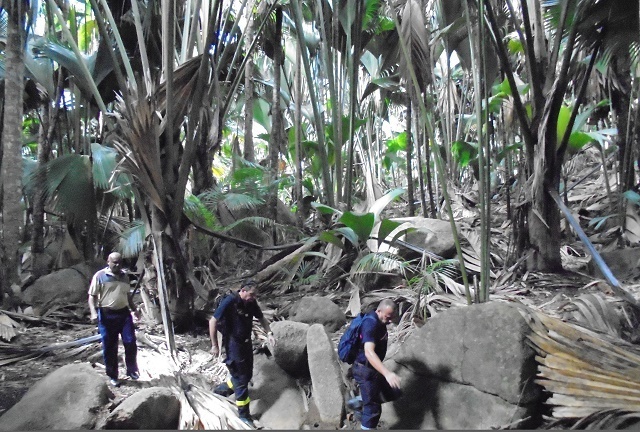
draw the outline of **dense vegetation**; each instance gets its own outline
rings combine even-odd
[[[512,262],[531,251],[530,269],[560,271],[561,215],[554,195],[566,196],[574,156],[586,151],[599,153],[612,205],[596,221],[600,229],[616,227],[620,243],[640,241],[636,227],[638,138],[637,79],[639,43],[638,1],[618,0],[519,1],[515,0],[408,0],[390,3],[377,0],[299,1],[162,0],[2,1],[2,153],[2,271],[0,293],[8,293],[26,261],[36,276],[47,267],[43,253],[46,239],[59,229],[68,233],[85,260],[103,256],[115,248],[131,258],[145,252],[177,327],[190,321],[195,296],[206,297],[207,278],[219,271],[223,245],[236,244],[256,262],[264,251],[279,251],[254,272],[265,285],[344,280],[330,268],[313,268],[306,258],[330,259],[363,273],[374,268],[397,269],[409,264],[383,245],[394,242],[406,227],[382,216],[382,209],[393,199],[406,199],[406,215],[444,218],[453,224],[452,191],[476,191],[480,232],[477,291],[472,297],[463,259],[455,274],[471,302],[488,300],[491,269],[491,198],[496,194],[506,197],[512,229]],[[322,223],[309,224],[312,205]],[[329,245],[321,253],[316,244]]]

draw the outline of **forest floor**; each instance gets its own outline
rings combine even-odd
[[[57,344],[69,343],[98,334],[96,326],[89,324],[86,315],[86,305],[78,305],[77,309],[59,310],[43,319],[14,315],[13,320],[20,325],[15,329],[16,335],[10,342],[0,341],[0,415],[17,403],[33,384],[55,369],[70,363],[88,361],[103,372],[100,342],[96,341],[83,345],[52,350],[42,349]],[[498,277],[508,281],[491,293],[491,298],[517,301],[563,319],[580,322],[585,316],[574,300],[601,294],[619,310],[623,310],[623,301],[616,297],[605,281],[590,274],[588,270],[590,258],[574,232],[565,229],[562,253],[564,272],[553,274],[523,271],[518,269],[496,269]],[[170,375],[177,369],[167,358],[162,327],[141,320],[137,327],[141,379],[136,382],[124,378],[120,386],[111,388],[115,396],[112,406],[117,404],[141,388],[156,385],[163,380],[162,375]],[[223,363],[209,354],[210,345],[206,321],[202,320],[191,332],[176,335],[180,373],[192,380],[210,388],[222,380],[226,372]],[[608,206],[609,198],[600,172],[592,172],[591,178],[571,189],[569,201],[577,217],[585,211],[592,217],[598,216]],[[296,300],[309,293],[301,290],[285,294],[272,292],[261,297],[260,301],[267,317],[278,318],[285,309]],[[497,202],[493,208],[492,246],[499,245],[497,254],[505,253],[510,242],[510,230],[505,228],[506,213],[504,202]],[[625,270],[618,267],[616,276],[626,291],[640,299],[640,287],[636,266],[630,266]],[[326,291],[320,294],[329,296],[346,311],[350,297],[350,288]],[[593,240],[602,235],[601,248],[615,249],[610,234],[601,230],[599,235],[593,227],[585,224]],[[582,174],[600,161],[591,159],[573,173],[572,178],[582,178]],[[626,339],[634,341],[639,338],[633,332],[638,323],[628,318]],[[457,194],[459,208],[464,207],[472,193],[463,191]],[[396,217],[404,214],[406,209],[397,205],[392,211]],[[391,340],[398,337],[396,329],[392,326],[390,333]],[[467,211],[472,217],[476,212],[472,209]]]

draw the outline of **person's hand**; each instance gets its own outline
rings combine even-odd
[[[400,387],[400,378],[397,374],[393,372],[390,372],[384,377],[392,388],[399,389]]]
[[[212,346],[210,352],[214,357],[218,357],[220,352],[219,351],[219,347],[217,346]]]
[[[98,320],[98,318],[97,314],[93,314],[90,316],[90,320],[91,324],[96,324]]]
[[[268,338],[268,343],[271,347],[275,346],[276,342],[276,341],[272,332],[268,332],[267,336]]]

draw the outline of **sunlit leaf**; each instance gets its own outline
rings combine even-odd
[[[375,218],[373,213],[367,213],[362,215],[358,215],[352,212],[344,212],[340,218],[339,221],[354,231],[362,242],[366,242],[370,235],[373,228]]]

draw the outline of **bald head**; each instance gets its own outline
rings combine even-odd
[[[121,254],[117,252],[112,252],[108,257],[107,263],[110,269],[114,274],[118,274],[121,272],[122,258]]]
[[[385,324],[389,324],[394,317],[396,312],[397,306],[392,300],[388,299],[383,299],[379,304],[376,310],[376,315],[377,313],[379,319]]]

